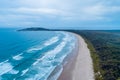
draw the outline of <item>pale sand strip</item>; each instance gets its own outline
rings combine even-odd
[[[72,54],[68,56],[66,60],[64,60],[64,62],[67,61],[67,64],[63,66],[63,71],[61,75],[58,80],[94,80],[94,74],[92,60],[91,58],[89,48],[88,50],[87,45],[82,37],[76,34],[74,35],[78,38],[78,42],[77,42],[75,50],[72,51],[74,52],[70,53]]]
[[[81,36],[77,35],[77,36],[79,40],[79,50],[76,62],[75,67],[74,71],[73,69],[73,75],[72,73],[73,77],[72,80],[94,80],[94,76],[93,65],[91,57],[90,52],[87,46],[87,45],[84,40]]]

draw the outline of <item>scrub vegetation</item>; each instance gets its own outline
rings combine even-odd
[[[93,59],[94,70],[95,74],[96,80],[120,80],[120,31],[72,31],[74,32],[81,35],[84,39],[85,37],[85,39],[88,44],[88,46],[91,51],[91,55]]]

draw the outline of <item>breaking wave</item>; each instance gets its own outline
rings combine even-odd
[[[60,75],[62,73],[63,67],[62,63],[66,56],[74,49],[75,45],[76,38],[75,37],[73,34],[71,34],[64,32],[59,32],[59,37],[58,35],[51,38],[43,42],[42,44],[34,46],[30,48],[29,48],[21,53],[13,56],[9,59],[0,63],[0,80],[5,80],[9,78],[12,80],[57,80],[57,79]],[[59,66],[59,69],[56,74],[55,72],[54,75],[50,76],[58,66]],[[54,47],[51,47],[52,46]],[[31,54],[28,54],[29,53]],[[13,75],[15,76],[12,76]]]

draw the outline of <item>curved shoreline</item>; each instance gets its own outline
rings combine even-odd
[[[75,52],[72,53],[70,57],[69,55],[68,63],[64,66],[63,71],[61,75],[58,80],[95,80],[94,75],[93,65],[92,60],[90,53],[90,51],[87,46],[86,42],[84,40],[80,35],[72,33],[78,38],[78,43],[76,47]]]

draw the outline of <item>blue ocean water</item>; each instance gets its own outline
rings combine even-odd
[[[63,68],[62,64],[67,55],[69,55],[71,51],[75,48],[76,41],[77,41],[76,37],[72,34],[65,32],[61,32],[53,31],[55,32],[41,31],[23,31],[19,32],[15,30],[17,29],[0,29],[0,80],[57,80],[57,79],[60,75],[63,69]],[[59,68],[59,70],[54,75],[50,76],[51,74],[58,66]]]

